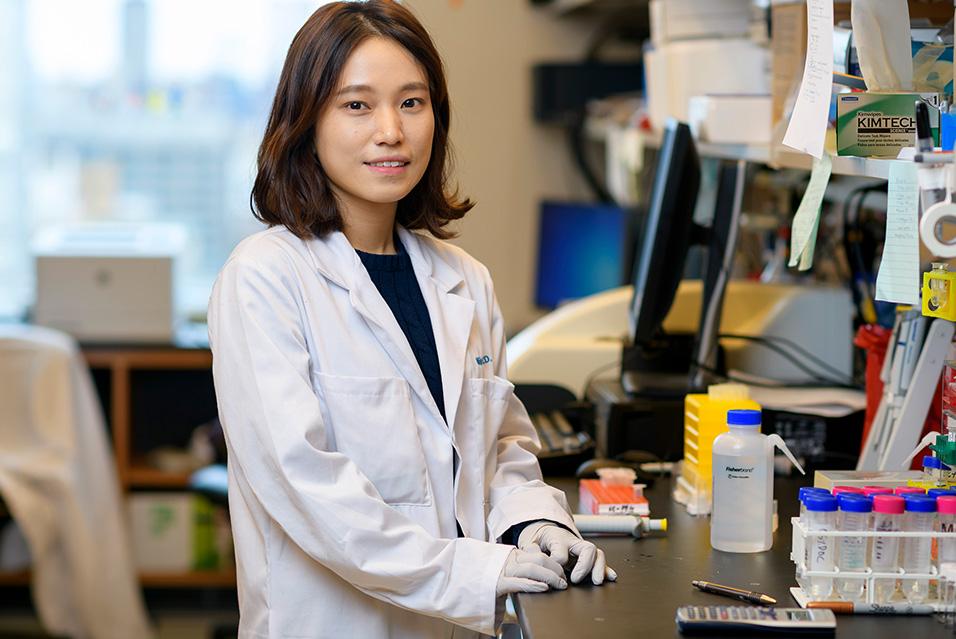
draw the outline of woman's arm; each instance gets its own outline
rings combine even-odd
[[[406,609],[438,617],[487,634],[493,634],[496,584],[511,547],[467,539],[439,539],[384,502],[375,487],[345,455],[327,450],[327,432],[310,379],[310,363],[294,281],[292,257],[284,255],[263,260],[234,257],[223,270],[213,290],[209,310],[210,343],[214,354],[213,370],[221,418],[229,445],[230,463],[246,479],[257,500],[284,532],[309,556],[367,594]]]
[[[490,487],[491,510],[487,521],[493,538],[499,538],[514,525],[536,520],[549,520],[560,524],[572,531],[576,531],[564,493],[543,483],[536,453],[541,449],[536,433],[524,405],[515,395],[510,394],[508,407],[497,434],[497,469]],[[507,381],[506,343],[503,318],[489,276],[486,271],[486,293],[489,305],[495,374],[499,378]]]

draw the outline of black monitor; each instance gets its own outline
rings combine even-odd
[[[706,381],[701,373],[719,368],[716,344],[723,295],[736,243],[736,229],[745,168],[739,163],[725,163],[720,167],[714,216],[710,229],[697,225],[694,218],[701,175],[700,162],[689,126],[671,119],[665,128],[644,222],[637,245],[632,282],[634,289],[629,315],[629,343],[624,346],[622,358],[622,382],[627,392],[653,395],[678,396],[700,387]],[[685,265],[690,247],[697,244],[707,246],[707,260],[699,330],[695,335],[666,335],[663,325],[685,272]]]

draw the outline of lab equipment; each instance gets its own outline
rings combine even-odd
[[[724,585],[702,580],[694,580],[691,585],[704,592],[726,596],[757,605],[764,606],[769,606],[776,605],[777,599],[765,594]]]
[[[33,246],[36,270],[36,302],[34,314],[36,324],[64,331],[83,343],[172,343],[177,312],[176,295],[187,242],[185,228],[169,224],[89,223],[50,227],[39,234]]]
[[[909,532],[933,532],[937,508],[935,499],[925,495],[906,495],[905,500],[905,511],[902,529]],[[931,537],[910,537],[903,540],[901,565],[904,571],[910,573],[928,573],[931,568]],[[903,579],[901,581],[902,592],[910,603],[918,604],[923,602],[928,598],[929,582],[926,578]]]
[[[946,533],[956,532],[956,495],[943,495],[936,498],[938,515],[938,531]],[[956,568],[956,538],[946,538],[938,540],[937,559],[941,573],[944,565],[951,564]]]
[[[709,385],[706,393],[691,393],[686,396],[684,402],[684,457],[677,489],[685,494],[676,500],[685,504],[690,514],[705,514],[711,512],[712,458],[712,446],[716,436],[727,431],[726,417],[728,410],[741,409],[760,410],[761,406],[749,398],[748,386],[730,383]]]
[[[956,273],[950,271],[947,263],[935,262],[931,265],[931,270],[923,273],[922,298],[922,313],[927,316],[945,319],[952,321],[956,319],[956,287],[953,282],[956,278]]]
[[[868,498],[849,495],[844,495],[838,498],[839,512],[838,529],[842,531],[864,531],[868,529],[868,522],[872,506]],[[865,572],[866,566],[867,537],[849,535],[838,538],[838,567],[840,572]],[[843,577],[836,580],[836,593],[842,598],[853,601],[863,600],[865,584],[863,577]]]
[[[871,529],[880,532],[895,532],[901,530],[901,521],[904,510],[904,498],[893,495],[878,495],[873,498],[873,515]],[[879,536],[874,538],[872,545],[870,567],[876,572],[893,572],[897,570],[899,550],[899,538],[892,536]],[[896,589],[896,578],[881,577],[873,580],[874,591],[870,599],[877,603],[884,603],[891,598]]]
[[[575,525],[581,534],[628,534],[636,538],[642,538],[646,533],[654,531],[667,532],[667,518],[655,519],[630,515],[597,515],[575,514],[573,517]]]
[[[794,458],[779,435],[766,436],[760,433],[760,412],[753,410],[732,410],[727,413],[728,432],[721,434],[713,442],[713,509],[711,519],[711,544],[714,549],[730,552],[760,552],[768,549],[772,546],[773,446],[779,447],[802,473],[803,469]]]
[[[807,529],[810,533],[809,542],[806,547],[808,568],[812,571],[831,572],[834,566],[834,540],[830,537],[812,534],[816,532],[834,530],[836,522],[836,513],[838,506],[836,498],[832,496],[810,494],[805,498]],[[812,576],[809,581],[810,595],[816,598],[825,598],[831,595],[833,587],[833,578],[828,576]]]
[[[705,634],[709,633],[727,635],[746,632],[753,633],[762,633],[812,635],[833,635],[836,628],[836,618],[832,611],[825,609],[781,608],[762,608],[743,606],[688,606],[678,608],[676,618],[678,629],[682,634]]]
[[[635,484],[636,472],[629,468],[598,468],[599,479],[581,479],[579,483],[579,510],[582,514],[603,515],[632,515],[645,516],[649,514],[649,502],[643,495],[644,484]]]

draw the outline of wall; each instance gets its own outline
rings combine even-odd
[[[588,199],[589,193],[569,160],[562,130],[534,124],[531,115],[531,66],[538,61],[574,60],[580,57],[596,24],[591,19],[559,18],[548,11],[532,7],[528,0],[405,0],[428,29],[444,59],[452,103],[451,137],[456,155],[456,174],[463,193],[479,202],[457,227],[461,234],[455,242],[484,263],[492,273],[509,332],[515,332],[540,315],[533,305],[533,283],[536,253],[537,203],[544,198]]]

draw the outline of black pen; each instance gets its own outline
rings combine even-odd
[[[776,599],[765,594],[745,590],[700,580],[695,580],[691,582],[693,586],[704,592],[726,596],[759,605],[769,606],[777,603]]]
[[[934,141],[930,124],[929,113],[927,104],[921,100],[916,100],[915,105],[916,135],[916,146],[918,151],[923,152],[932,151],[934,148]]]

